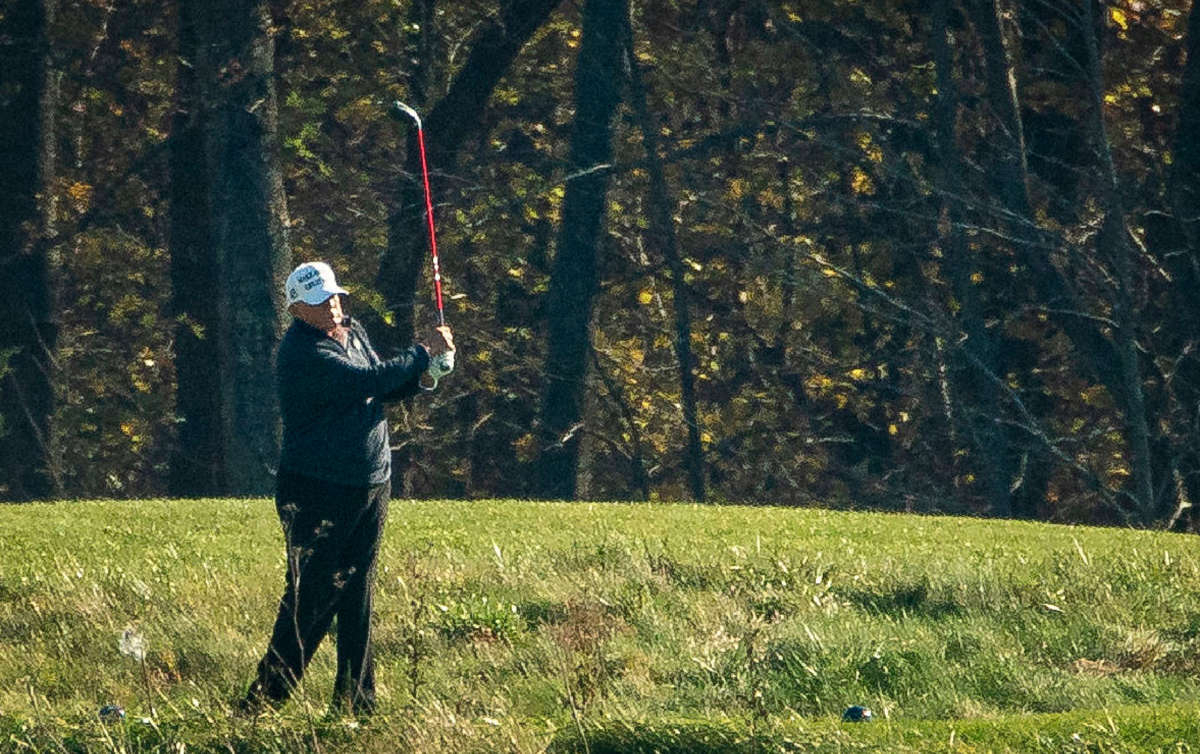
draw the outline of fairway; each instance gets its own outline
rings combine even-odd
[[[1200,585],[1194,538],[1175,534],[985,520],[756,507],[501,501],[392,503],[378,578],[376,617],[380,713],[364,722],[332,716],[326,710],[335,659],[331,643],[318,652],[300,695],[283,710],[252,721],[230,716],[230,702],[242,692],[262,651],[283,584],[282,536],[269,500],[207,500],[58,503],[0,507],[0,750],[191,751],[705,751],[1172,751],[1200,739]],[[841,723],[841,710],[857,703],[875,712],[871,724]],[[117,645],[128,628],[144,641],[144,664]],[[124,722],[101,723],[96,712],[109,703],[125,708]]]

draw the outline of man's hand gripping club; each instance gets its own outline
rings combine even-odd
[[[428,391],[436,389],[438,381],[453,371],[455,364],[455,348],[452,331],[449,326],[441,325],[434,328],[433,332],[427,340],[427,350],[430,356],[429,366],[422,377],[421,388]],[[429,384],[425,384],[425,377],[429,378]]]

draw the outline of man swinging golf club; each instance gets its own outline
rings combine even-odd
[[[275,367],[284,429],[275,500],[287,544],[287,581],[267,650],[258,667],[257,676],[239,706],[244,713],[282,704],[287,699],[335,618],[337,622],[337,670],[333,704],[358,715],[372,712],[375,702],[371,625],[373,577],[390,495],[391,453],[383,403],[412,396],[423,387],[428,389],[453,368],[454,343],[450,328],[439,324],[422,344],[415,344],[388,360],[379,359],[361,325],[344,314],[342,297],[348,293],[338,285],[332,269],[322,261],[300,264],[286,280],[285,297],[294,320],[280,343]]]

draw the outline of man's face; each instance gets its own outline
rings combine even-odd
[[[341,296],[336,294],[331,296],[325,301],[316,305],[311,305],[301,302],[296,302],[289,307],[290,314],[315,328],[324,332],[331,332],[342,322],[343,314]]]

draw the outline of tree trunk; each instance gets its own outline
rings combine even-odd
[[[658,127],[647,106],[646,89],[635,53],[632,23],[626,23],[626,58],[629,69],[630,98],[641,129],[650,180],[649,198],[651,233],[657,247],[667,262],[671,273],[675,319],[676,356],[679,371],[682,413],[687,435],[686,454],[689,487],[693,501],[704,501],[706,496],[703,449],[695,394],[694,361],[691,349],[691,320],[689,310],[689,295],[674,225],[674,205],[666,181],[657,143]]]
[[[1125,221],[1117,171],[1114,163],[1104,117],[1104,91],[1101,62],[1092,2],[1083,2],[1083,29],[1087,42],[1087,69],[1091,99],[1091,136],[1098,154],[1104,187],[1101,199],[1105,217],[1098,241],[1102,253],[1113,267],[1116,286],[1112,315],[1117,325],[1115,334],[1125,411],[1125,423],[1132,475],[1132,495],[1143,524],[1152,524],[1161,520],[1166,512],[1160,509],[1154,493],[1150,429],[1142,383],[1141,364],[1137,343],[1138,320],[1133,295],[1133,251]]]
[[[183,425],[171,479],[175,494],[266,494],[272,489],[279,442],[278,409],[272,358],[284,321],[281,287],[290,265],[290,251],[286,238],[287,215],[279,165],[273,51],[268,4],[257,0],[184,0],[180,5],[181,62],[179,108],[175,118],[172,151],[172,276],[176,314],[184,318],[177,346],[178,403]]]
[[[1000,150],[1001,168],[1001,187],[1005,206],[1011,209],[1022,209],[1021,219],[1029,218],[1028,177],[1024,129],[1021,116],[1016,74],[1007,48],[1001,23],[1003,12],[997,0],[970,0],[969,5],[979,33],[984,52],[988,102],[1005,138],[1011,142]]]
[[[57,341],[56,294],[51,258],[54,239],[52,178],[55,172],[55,108],[58,96],[57,78],[48,31],[56,11],[56,0],[19,0],[0,16],[0,48],[5,48],[5,61],[0,67],[0,219],[0,279],[5,281],[5,292],[0,298],[0,499],[26,500],[52,497],[61,491],[50,441],[51,419],[54,410],[53,359]]]
[[[1195,409],[1200,403],[1200,359],[1194,351],[1200,343],[1200,314],[1194,304],[1195,291],[1200,287],[1200,170],[1200,146],[1195,137],[1200,125],[1200,7],[1194,4],[1189,17],[1186,45],[1187,51],[1186,64],[1180,85],[1178,122],[1173,151],[1174,161],[1169,189],[1172,217],[1155,214],[1155,222],[1147,224],[1147,245],[1161,253],[1172,276],[1171,291],[1170,334],[1174,352],[1180,354],[1177,370],[1171,381],[1174,387],[1176,423],[1175,434],[1182,439],[1170,453],[1179,479],[1177,506],[1200,499],[1200,422]],[[1199,511],[1194,507],[1186,511],[1186,522],[1194,528]]]
[[[973,0],[968,4],[984,49],[987,102],[998,126],[995,134],[1005,142],[998,147],[999,159],[996,171],[1001,206],[982,208],[996,217],[1013,240],[1013,259],[1032,270],[1032,296],[1038,303],[1075,314],[1084,311],[1070,284],[1055,267],[1033,215],[1029,195],[1029,176],[1025,130],[1021,112],[1017,73],[1001,23],[1004,12],[997,0]],[[1010,424],[1008,429],[990,427],[975,432],[978,441],[999,443],[992,452],[995,478],[989,481],[993,497],[1003,496],[1003,503],[994,509],[999,515],[1032,516],[1044,500],[1046,478],[1039,464],[1028,462],[1044,455],[1038,427],[1027,426],[1022,430]],[[985,401],[985,413],[999,411],[1003,391],[997,380],[1008,379],[1007,353],[1013,344],[999,334],[990,336],[987,346],[967,355],[975,362],[976,379],[987,379],[996,392],[993,400]],[[1112,353],[1111,345],[1084,316],[1066,314],[1062,325],[1093,371]],[[1039,380],[1029,368],[1018,374],[1018,381],[1032,390]],[[999,419],[999,414],[978,417],[976,427]],[[1036,413],[1024,422],[1040,422],[1044,417]],[[1015,302],[1004,304],[1011,311]]]
[[[1009,134],[1020,153],[1002,161],[1001,196],[1020,258],[1029,266],[1033,287],[1041,304],[1059,311],[1058,322],[1077,351],[1084,366],[1104,385],[1120,410],[1128,438],[1135,514],[1148,524],[1154,518],[1149,425],[1141,382],[1132,297],[1131,251],[1128,241],[1113,163],[1103,122],[1102,86],[1096,25],[1091,2],[1084,2],[1077,22],[1085,43],[1084,84],[1089,88],[1092,122],[1086,127],[1099,157],[1099,168],[1107,185],[1100,198],[1106,217],[1100,239],[1101,251],[1115,278],[1117,290],[1113,306],[1116,343],[1099,330],[1070,282],[1050,259],[1033,218],[1029,197],[1023,133],[1016,82],[1003,42],[995,0],[977,0],[971,4],[983,38],[988,75],[988,99],[1004,133]]]
[[[579,447],[579,429],[583,420],[583,393],[591,342],[589,330],[593,299],[597,286],[596,254],[605,215],[605,201],[611,152],[611,121],[620,100],[619,84],[622,79],[622,30],[628,19],[628,0],[587,0],[583,8],[582,39],[575,75],[575,112],[569,164],[574,176],[568,184],[563,201],[561,222],[548,295],[548,333],[540,427],[540,455],[538,467],[538,492],[546,498],[575,498]]]
[[[1001,205],[994,213],[1001,216],[1013,240],[1016,259],[1028,267],[1030,283],[1037,303],[1058,312],[1056,322],[1068,337],[1077,353],[1082,367],[1104,385],[1128,422],[1134,416],[1143,416],[1141,406],[1128,392],[1126,376],[1122,368],[1123,357],[1090,317],[1073,284],[1052,261],[1050,254],[1054,242],[1036,226],[1029,197],[1024,131],[1020,111],[1017,78],[1006,47],[1000,25],[1001,11],[995,0],[973,0],[970,4],[975,22],[983,39],[987,72],[987,99],[994,117],[998,120],[999,130],[1010,142],[997,170]],[[1027,445],[1026,457],[1039,451]]]
[[[201,50],[194,4],[181,5],[178,36],[182,63],[178,68],[177,93],[170,142],[170,263],[173,309],[180,319],[175,332],[175,367],[177,374],[176,412],[179,418],[177,440],[171,459],[168,489],[172,495],[187,497],[217,494],[224,488],[220,410],[220,372],[212,366],[219,363],[217,300],[203,286],[194,284],[218,269],[218,257],[212,240],[211,206],[202,117],[203,97],[195,63]]]
[[[953,52],[948,40],[949,0],[934,0],[932,11],[932,48],[936,65],[937,101],[935,112],[939,167],[939,185],[948,231],[942,239],[944,262],[952,290],[960,305],[957,325],[964,338],[957,347],[966,358],[954,358],[955,369],[950,373],[952,397],[956,415],[963,418],[985,499],[992,514],[1005,517],[1012,515],[1011,478],[1008,459],[1007,439],[999,421],[1002,404],[997,378],[998,345],[994,334],[985,326],[980,286],[974,276],[982,273],[982,262],[967,242],[963,234],[966,190],[962,178],[966,171],[959,151],[956,128],[959,99],[954,74]]]
[[[1200,199],[1200,144],[1196,138],[1196,129],[1200,127],[1200,6],[1193,4],[1189,17],[1187,36],[1187,58],[1180,89],[1178,130],[1175,141],[1172,189],[1171,197],[1177,219],[1181,226],[1188,243],[1193,264],[1200,269]]]

